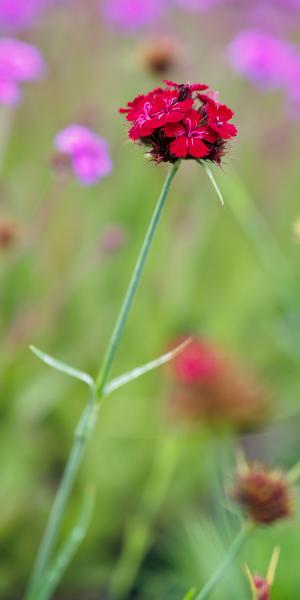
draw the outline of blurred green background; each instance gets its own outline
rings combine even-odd
[[[166,404],[171,392],[168,374],[162,368],[117,392],[105,403],[64,523],[65,534],[75,518],[85,487],[92,482],[96,488],[96,502],[92,525],[60,588],[59,598],[95,598],[108,596],[129,527],[144,501],[155,508],[147,549],[130,594],[140,598],[180,598],[191,586],[202,586],[212,572],[235,534],[238,517],[230,512],[224,490],[230,484],[235,463],[235,447],[241,442],[250,454],[289,468],[300,459],[299,410],[300,317],[299,240],[293,230],[300,213],[299,126],[288,118],[280,94],[264,94],[233,74],[226,57],[226,47],[237,27],[224,8],[217,14],[172,14],[168,26],[180,46],[179,58],[165,76],[180,81],[206,81],[221,92],[221,99],[234,108],[240,133],[216,178],[226,198],[223,209],[203,170],[195,163],[183,164],[174,184],[114,366],[115,376],[162,354],[177,335],[187,331],[208,338],[252,372],[271,398],[272,419],[262,431],[241,436],[200,423],[192,427],[176,425],[166,418]],[[73,432],[86,400],[85,386],[47,368],[29,352],[29,343],[94,375],[97,371],[146,228],[168,167],[145,162],[142,150],[126,142],[126,126],[117,109],[128,100],[158,84],[161,79],[146,69],[141,59],[143,39],[161,31],[118,36],[103,24],[93,3],[76,2],[54,9],[23,38],[39,46],[49,66],[44,82],[26,87],[24,102],[13,114],[2,107],[0,117],[1,168],[0,217],[14,223],[14,240],[0,251],[0,372],[1,426],[0,594],[3,599],[21,598],[72,439]],[[256,534],[211,598],[250,598],[250,590],[242,569],[243,562],[264,574],[275,544],[281,545],[281,558],[272,596],[273,600],[298,600],[300,592],[298,556],[300,528],[297,512],[291,521]],[[88,125],[109,141],[114,172],[93,188],[84,189],[74,180],[54,173],[51,164],[55,132],[74,121]],[[116,248],[108,248],[112,231],[121,239]]]

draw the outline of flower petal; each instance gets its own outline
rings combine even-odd
[[[175,137],[179,135],[185,135],[186,131],[183,125],[178,123],[169,123],[164,126],[164,132],[167,137]]]
[[[174,155],[179,158],[184,158],[187,156],[188,152],[188,140],[185,136],[181,136],[177,138],[169,145],[170,152]]]
[[[195,158],[200,158],[206,156],[209,152],[209,150],[205,143],[201,141],[202,140],[196,137],[190,137],[188,141],[188,146],[189,154]]]

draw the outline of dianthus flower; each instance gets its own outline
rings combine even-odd
[[[51,0],[0,0],[0,28],[6,31],[16,31],[32,25],[45,7]]]
[[[164,0],[104,0],[102,7],[102,13],[106,22],[116,27],[121,30],[131,32],[145,26],[150,25],[160,17],[164,9]]]
[[[111,172],[112,166],[106,141],[96,134],[84,126],[73,124],[59,132],[55,138],[54,144],[57,150],[68,157],[74,173],[81,183],[88,186],[97,183],[97,181]]]
[[[243,430],[248,430],[261,424],[266,419],[268,410],[268,397],[261,385],[255,380],[253,376],[243,369],[232,359],[222,352],[220,348],[208,341],[200,338],[194,338],[187,347],[174,357],[169,369],[172,379],[172,386],[169,403],[169,410],[173,418],[187,422],[205,421],[211,423],[222,423]],[[182,341],[180,337],[172,342],[172,346],[176,346]]]
[[[45,71],[45,66],[44,61],[38,49],[31,45],[12,38],[5,38],[0,41],[0,103],[11,105],[17,104],[21,98],[20,84],[27,81],[33,81],[41,78]]]
[[[138,142],[145,146],[149,149],[151,157],[157,162],[168,162],[173,163],[182,158],[187,159],[204,159],[220,164],[221,159],[225,152],[227,140],[237,135],[237,130],[235,126],[227,121],[232,119],[234,113],[225,105],[218,102],[206,84],[178,84],[167,80],[165,88],[156,88],[145,95],[138,96],[125,107],[120,110],[131,124],[128,136],[134,142]]]
[[[202,381],[214,379],[220,370],[222,362],[217,352],[213,349],[211,345],[202,340],[194,338],[184,350],[174,358],[170,367],[177,382],[184,384],[196,384]],[[174,343],[175,346],[179,345],[181,338]]]

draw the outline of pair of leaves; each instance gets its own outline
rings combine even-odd
[[[131,371],[114,379],[105,386],[103,393],[105,397],[117,389],[139,378],[145,374],[170,361],[183,350],[190,343],[191,339],[189,338],[174,349],[156,359],[144,365],[137,367]],[[90,375],[51,356],[32,345],[29,347],[33,353],[43,362],[54,369],[85,383],[93,389],[95,384],[93,379]]]

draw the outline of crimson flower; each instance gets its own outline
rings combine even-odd
[[[232,110],[223,104],[219,104],[213,101],[214,100],[209,100],[207,107],[207,111],[209,122],[210,128],[217,132],[222,139],[229,139],[237,135],[237,128],[232,124],[227,122],[232,118],[234,114]]]
[[[128,136],[134,142],[138,142],[147,147],[153,160],[157,162],[169,162],[173,163],[182,158],[186,159],[207,160],[220,164],[226,149],[226,141],[237,135],[237,129],[230,121],[234,114],[232,110],[225,105],[218,102],[215,93],[210,90],[207,85],[200,83],[193,84],[189,83],[180,84],[170,81],[165,81],[165,87],[157,87],[145,95],[139,95],[132,101],[128,102],[126,107],[120,109],[120,113],[126,114],[126,118],[130,125]],[[200,93],[205,90],[205,94]]]
[[[197,111],[191,109],[185,116],[180,123],[173,124],[169,123],[164,128],[164,132],[167,137],[175,138],[170,145],[170,152],[174,155],[180,158],[186,158],[188,155],[195,158],[202,158],[209,154],[209,148],[203,140],[214,143],[218,137],[214,133],[209,131],[208,127],[199,125],[201,117]]]

